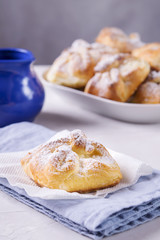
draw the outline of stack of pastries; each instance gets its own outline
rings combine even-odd
[[[103,28],[100,32],[96,39],[96,42],[90,44],[90,43],[80,39],[73,42],[71,46],[63,51],[60,55],[53,63],[51,67],[44,74],[44,76],[47,81],[65,86],[83,90],[88,93],[108,99],[122,102],[141,103],[152,103],[150,104],[160,103],[160,43],[152,43],[146,44],[141,41],[140,36],[136,33],[131,33],[130,35],[126,35],[122,30],[115,28]]]

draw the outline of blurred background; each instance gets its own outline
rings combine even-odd
[[[121,28],[127,33],[134,32],[139,32],[143,41],[147,42],[154,41],[160,41],[160,0],[12,0],[0,0],[0,47],[17,47],[29,49],[33,52],[37,60],[36,64],[51,64],[64,48],[68,47],[76,39],[81,38],[86,40],[92,42],[103,27],[110,26],[115,26]]]

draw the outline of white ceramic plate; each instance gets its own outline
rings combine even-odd
[[[42,82],[59,95],[69,101],[70,103],[93,112],[95,112],[104,116],[124,121],[128,122],[143,123],[151,123],[160,122],[160,104],[141,104],[123,103],[110,100],[101,98],[90,94],[85,93],[82,91],[62,86],[47,82],[43,77],[43,75],[44,71],[49,67],[47,66],[36,66],[35,69],[37,75]]]

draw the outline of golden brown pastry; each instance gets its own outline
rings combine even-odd
[[[87,138],[85,134],[80,130],[75,130],[70,132],[68,131],[63,132],[52,138],[49,142],[38,147],[31,152],[28,153],[21,161],[23,168],[27,175],[39,185],[43,187],[46,187],[54,189],[60,189],[65,190],[69,192],[90,192],[99,189],[113,186],[119,183],[122,177],[119,167],[115,161],[111,156],[104,146],[98,143]]]
[[[139,48],[133,50],[132,55],[133,53],[133,56],[143,59],[149,63],[152,68],[158,71],[160,70],[160,43],[150,43],[148,44],[147,44]]]
[[[98,64],[97,63],[104,55],[109,54],[113,54],[118,53],[118,50],[109,46],[107,46],[103,44],[95,42],[90,44],[89,44],[87,49],[88,49],[89,52],[92,58],[93,58],[94,64]],[[75,41],[72,46],[74,46],[74,44],[78,41]]]
[[[159,72],[153,71],[152,70],[145,82],[141,84],[137,91],[136,92],[133,96],[131,100],[132,103],[138,103],[151,104],[155,104],[160,103],[160,70]]]
[[[100,73],[108,71],[112,68],[117,68],[123,63],[125,59],[129,58],[130,56],[129,54],[121,53],[111,53],[103,55],[94,68],[94,71],[97,72],[102,72]]]
[[[141,60],[131,57],[124,59],[124,61],[120,64],[118,68],[113,68],[109,71],[101,73],[96,73],[88,82],[85,88],[85,92],[88,93],[105,98],[117,101],[126,102],[129,98],[135,91],[138,87],[145,79],[149,73],[150,69],[150,67],[148,63],[142,60]]]
[[[142,46],[143,44],[140,39],[140,37],[137,33],[133,33],[128,36],[122,30],[117,28],[109,27],[110,28],[106,28],[102,29],[96,39],[97,42],[101,43],[114,48],[117,48],[119,52],[126,53],[130,53],[135,48]]]
[[[66,86],[76,88],[80,88],[85,86],[89,79],[93,76],[94,72],[94,67],[99,60],[104,54],[109,53],[114,53],[118,51],[110,47],[106,46],[105,45],[96,43],[90,44],[83,40],[77,40],[75,41],[74,41],[71,47],[63,51],[60,56],[56,59],[52,65],[44,75],[44,76],[47,81]]]

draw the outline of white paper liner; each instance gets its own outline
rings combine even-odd
[[[70,193],[63,190],[54,189],[50,189],[45,187],[40,187],[26,175],[21,165],[20,160],[26,155],[28,151],[26,152],[0,153],[0,177],[7,179],[10,185],[18,187],[24,189],[28,195],[32,197],[36,197],[44,199],[72,199],[95,198],[104,197],[108,194],[116,191],[125,187],[131,186],[131,185],[135,184],[140,177],[151,174],[153,170],[150,166],[139,160],[121,153],[116,152],[109,149],[110,154],[111,154],[118,164],[122,172],[123,178],[119,184],[113,187],[86,194],[81,194],[76,192]]]

